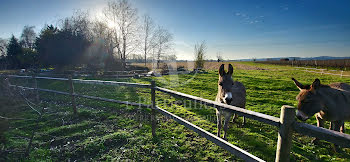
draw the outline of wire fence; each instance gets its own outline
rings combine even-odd
[[[296,69],[300,69],[302,71],[314,73],[317,73],[323,75],[331,75],[340,76],[341,78],[344,77],[350,77],[350,75],[346,75],[345,76],[344,71],[334,70],[321,69],[315,68],[297,67],[296,68]]]
[[[336,59],[332,60],[274,60],[260,61],[256,61],[257,63],[272,64],[283,65],[287,65],[301,67],[310,67],[327,68],[335,68],[339,69],[346,70],[350,69],[350,59]]]

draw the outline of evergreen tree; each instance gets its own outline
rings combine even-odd
[[[10,68],[14,69],[22,67],[21,66],[20,58],[22,55],[23,51],[21,46],[16,38],[12,35],[12,36],[7,47],[7,59],[10,65]]]
[[[51,50],[55,48],[55,44],[54,39],[59,30],[55,27],[53,25],[49,25],[51,26],[48,26],[41,31],[39,36],[36,40],[35,44],[36,50],[38,54],[39,65],[43,67],[49,67],[50,65],[50,60],[49,62],[50,54]]]
[[[85,62],[85,57],[84,55],[86,50],[90,43],[82,33],[78,32],[74,32],[69,29],[60,30],[55,27],[51,25],[44,29],[37,40],[36,45],[37,51],[39,55],[40,64],[46,67],[53,66],[59,69],[63,68],[64,66],[71,65],[77,65]]]

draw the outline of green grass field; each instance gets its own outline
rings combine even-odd
[[[212,161],[239,160],[211,142],[171,120],[158,115],[157,137],[152,139],[149,117],[150,109],[142,109],[134,107],[78,98],[78,115],[73,115],[70,106],[70,97],[45,93],[40,93],[41,99],[45,101],[39,105],[45,108],[43,117],[37,121],[11,121],[7,123],[0,119],[3,125],[8,125],[6,129],[1,147],[0,161],[11,161],[27,159],[29,161],[43,161],[73,160],[84,161],[99,160],[176,161]],[[350,83],[350,78],[342,78],[338,76],[322,75],[304,72],[287,66],[268,65],[245,62],[244,66],[257,66],[259,70],[235,69],[233,78],[243,83],[247,90],[247,109],[278,117],[279,117],[281,105],[296,105],[295,97],[299,91],[292,82],[291,77],[298,79],[301,83],[311,84],[315,78],[319,78],[324,85],[333,82],[341,82]],[[274,161],[277,139],[277,128],[248,119],[247,124],[243,127],[236,123],[230,124],[228,135],[229,142],[267,161]],[[120,80],[129,82],[148,83],[154,79],[158,86],[166,88],[212,100],[216,97],[218,76],[217,71],[209,71],[209,74],[181,75],[172,75],[154,78],[129,79]],[[168,96],[158,91],[156,99],[159,106],[179,116],[216,135],[216,122],[215,109]],[[293,134],[292,161],[348,161],[350,157],[350,149],[344,149],[339,153],[334,152],[330,143],[322,141],[318,144],[310,143],[312,138],[298,134]],[[76,84],[75,88],[77,93],[109,98],[150,104],[150,90],[146,89],[108,86],[96,86]],[[2,116],[29,118],[38,116],[21,101],[16,101],[3,97],[0,102],[8,104],[2,104],[0,112]],[[40,80],[38,87],[64,91],[70,90],[65,82]],[[23,155],[33,129],[37,130],[29,157]],[[24,85],[30,85],[31,81],[16,80],[12,78],[11,82]],[[316,125],[316,120],[312,118],[306,122]],[[15,113],[6,110],[13,107],[17,108]],[[350,128],[347,122],[345,127]]]

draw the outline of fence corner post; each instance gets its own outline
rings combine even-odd
[[[35,93],[35,97],[36,103],[40,103],[38,102],[40,101],[38,88],[37,81],[35,74],[34,75],[33,73],[32,78],[34,82],[33,85],[34,83],[33,87],[34,85]]]
[[[281,162],[281,161],[285,162],[289,162],[290,160],[290,154],[292,143],[292,137],[293,131],[292,124],[294,123],[295,119],[295,108],[291,106],[285,105],[284,104],[281,108],[280,120],[281,126],[280,124],[278,135],[278,139],[276,153],[276,157],[275,161],[277,162]]]
[[[70,87],[70,92],[72,100],[72,105],[74,115],[75,114],[77,114],[76,102],[75,97],[74,87],[72,78],[72,74],[71,76],[70,74],[68,79]]]
[[[156,111],[155,112],[156,104],[155,97],[156,93],[155,95],[155,90],[156,84],[154,80],[152,80],[151,83],[151,93],[152,109],[151,116],[152,132],[152,136],[155,137],[156,137]]]

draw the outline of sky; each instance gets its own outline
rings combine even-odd
[[[280,0],[211,0],[130,0],[133,6],[137,8],[140,15],[147,14],[151,16],[157,24],[169,30],[174,35],[174,46],[178,59],[194,60],[194,45],[203,41],[207,43],[207,59],[215,59],[218,52],[225,59],[243,59],[277,57],[304,57],[327,56],[350,56],[350,7],[350,1],[346,0],[329,1],[321,0],[296,0],[292,1]],[[70,16],[77,9],[90,11],[90,15],[94,15],[100,12],[106,5],[108,1],[103,0],[0,0],[0,38],[9,38],[12,34],[19,37],[24,26],[28,25],[35,26],[36,33],[41,31],[45,24],[52,24],[57,25],[57,20]]]

